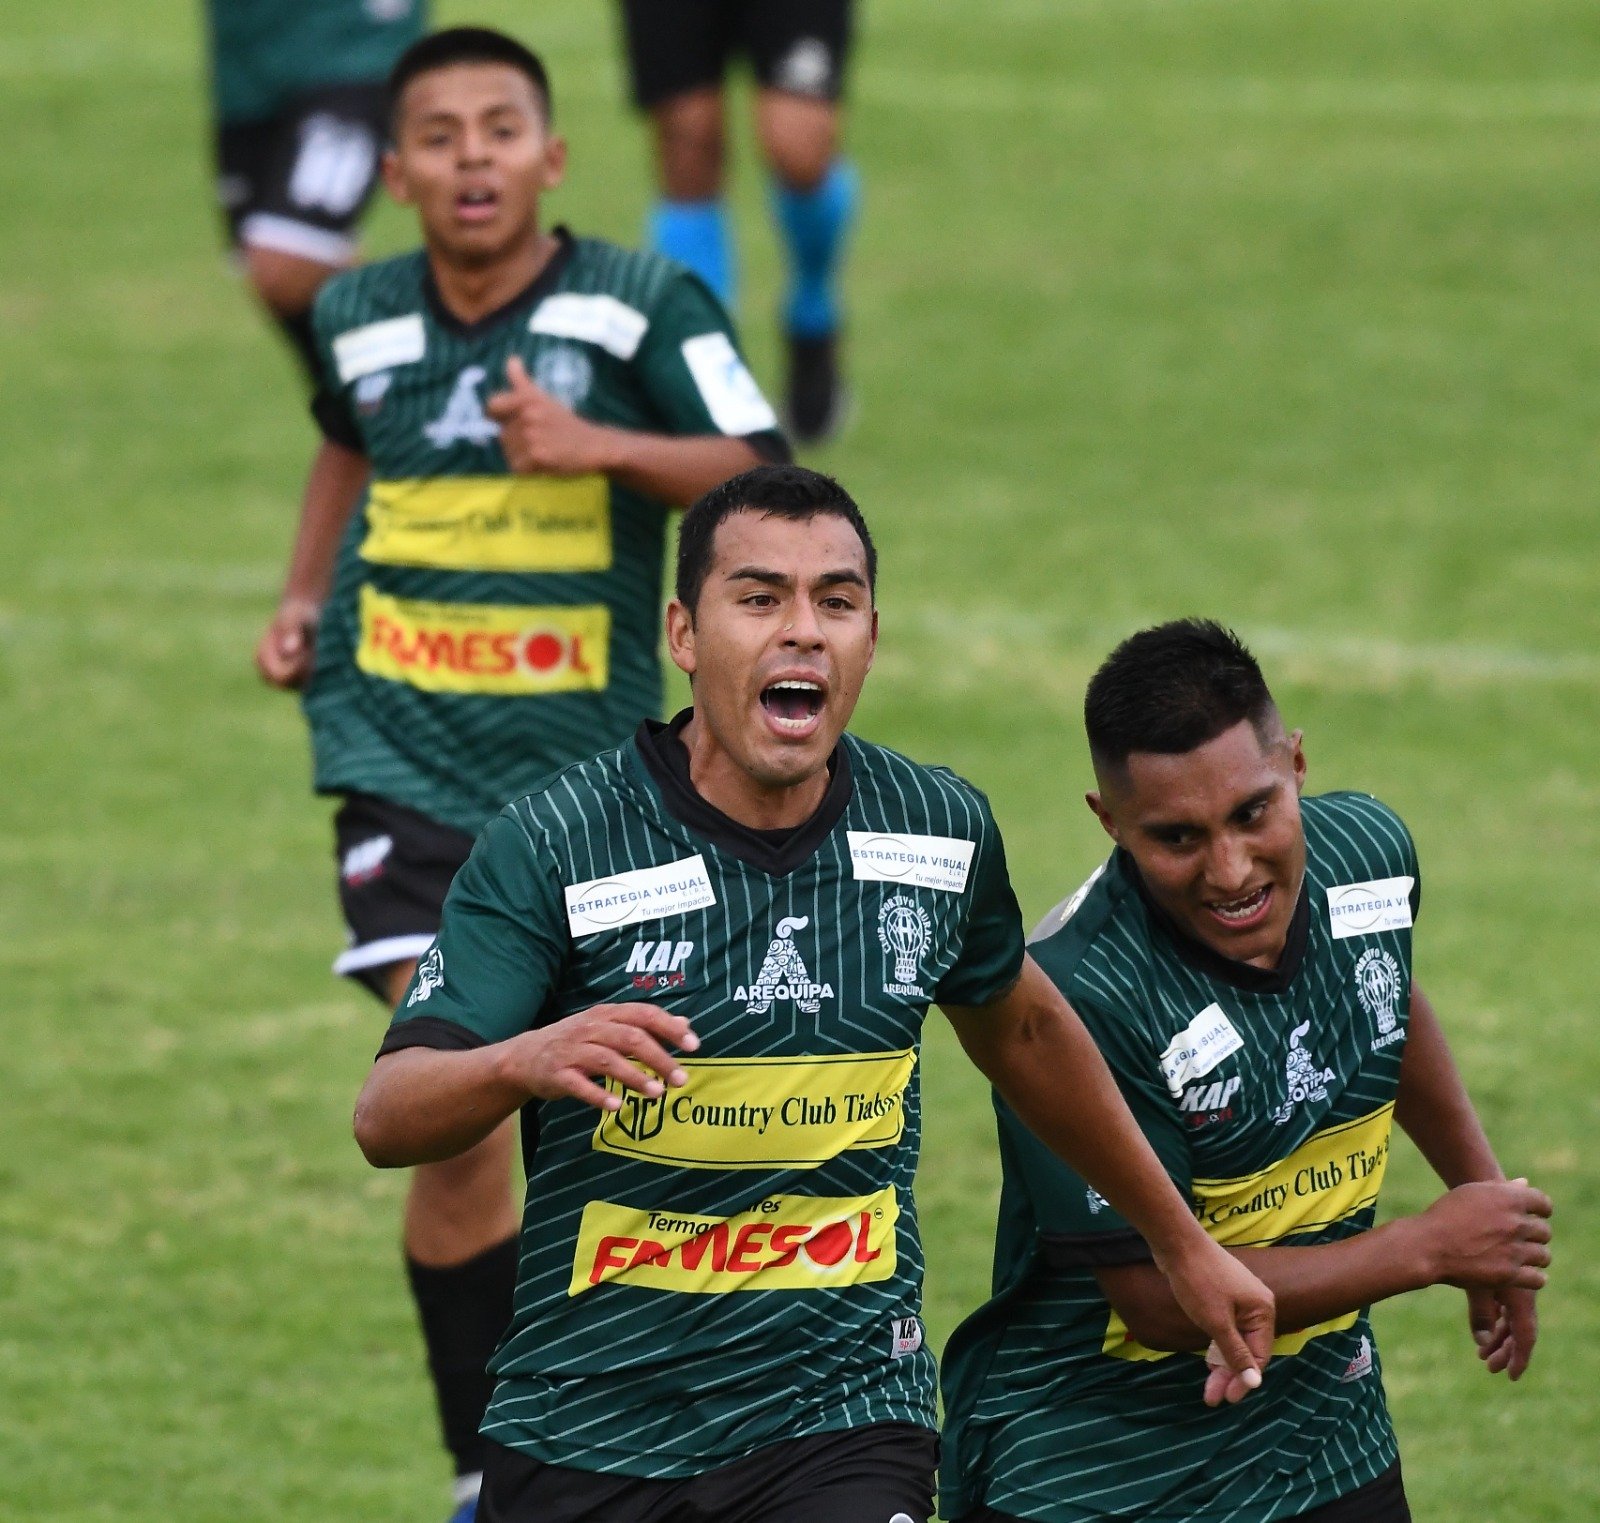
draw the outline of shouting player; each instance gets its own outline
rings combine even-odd
[[[401,52],[421,35],[425,24],[425,0],[207,0],[218,191],[234,252],[254,290],[315,380],[316,365],[310,319],[312,303],[323,282],[355,259],[354,229],[377,181],[380,157],[388,133],[387,76]]]
[[[305,689],[319,791],[343,797],[335,823],[349,942],[335,969],[364,982],[392,1007],[436,929],[444,893],[486,819],[548,772],[622,740],[660,707],[659,611],[667,514],[740,469],[787,452],[771,411],[745,369],[723,312],[699,281],[668,261],[542,227],[539,202],[562,178],[565,145],[551,130],[549,85],[539,60],[513,39],[475,28],[425,37],[398,61],[393,80],[395,146],[383,165],[389,190],[418,211],[425,248],[334,279],[314,308],[321,385],[313,408],[325,435],[311,471],[284,599],[257,651],[268,681]],[[479,1472],[487,1361],[509,1316],[517,1220],[509,1184],[513,1140],[509,1127],[460,1157],[416,1170],[405,1213],[405,1249],[464,1510],[470,1508]]]
[[[795,1523],[929,1518],[935,1458],[935,1367],[918,1317],[922,1263],[912,1191],[921,1123],[916,1059],[930,1001],[944,1008],[970,1055],[1036,1130],[1149,1235],[1179,1303],[1223,1344],[1242,1396],[1270,1339],[1271,1297],[1201,1230],[1141,1136],[1081,1025],[1026,954],[1001,840],[983,796],[964,782],[844,733],[876,649],[875,552],[856,505],[833,480],[792,466],[767,466],[736,477],[702,498],[685,517],[667,629],[671,657],[691,678],[694,706],[666,725],[646,722],[624,746],[565,770],[491,822],[450,892],[441,930],[400,1007],[356,1108],[356,1136],[371,1162],[392,1167],[454,1156],[538,1101],[515,1319],[498,1353],[480,1523],[689,1518]]]
[[[1403,1523],[1409,1516],[1367,1308],[1374,1301],[1439,1282],[1464,1287],[1479,1357],[1516,1380],[1527,1366],[1536,1334],[1534,1292],[1546,1282],[1549,1200],[1521,1180],[1506,1182],[1469,1100],[1430,1002],[1411,979],[1411,941],[1421,882],[1412,837],[1392,811],[1363,793],[1300,797],[1306,766],[1299,732],[1287,733],[1255,660],[1231,633],[1210,622],[1183,621],[1140,632],[1114,652],[1091,681],[1084,710],[1097,788],[1087,799],[1117,847],[1108,862],[1034,933],[1032,955],[1087,1023],[1153,1148],[1210,1233],[1274,1289],[1280,1333],[1262,1391],[1246,1405],[1197,1420],[1190,1394],[1206,1338],[1169,1293],[1143,1233],[1088,1179],[1042,1148],[1004,1092],[997,1098],[1004,1176],[993,1299],[955,1333],[945,1353],[945,1513],[975,1523],[1181,1519],[1196,1523]],[[1394,1122],[1408,1132],[1448,1189],[1426,1212],[1373,1228]]]
[[[840,152],[840,103],[851,40],[853,0],[623,0],[622,10],[635,103],[651,117],[661,195],[650,221],[653,247],[694,269],[731,306],[735,282],[733,245],[724,199],[726,168],[725,73],[734,56],[746,57],[756,77],[754,110],[757,138],[770,172],[773,213],[788,270],[783,322],[788,361],[786,422],[801,443],[823,442],[838,429],[846,406],[839,356],[842,315],[837,285],[858,198],[857,172]]]

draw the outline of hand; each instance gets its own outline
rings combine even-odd
[[[255,664],[259,674],[268,684],[283,690],[296,690],[304,686],[310,675],[314,659],[316,634],[321,612],[320,605],[312,599],[285,596],[259,640],[255,653]]]
[[[1449,1283],[1465,1289],[1513,1287],[1536,1291],[1548,1282],[1544,1270],[1551,1263],[1549,1219],[1553,1209],[1549,1197],[1522,1179],[1506,1182],[1472,1182],[1451,1189],[1414,1220],[1423,1234],[1431,1283]]]
[[[1194,1250],[1171,1264],[1158,1261],[1184,1314],[1213,1340],[1207,1356],[1210,1367],[1203,1394],[1207,1406],[1236,1402],[1261,1384],[1261,1372],[1270,1360],[1275,1322],[1275,1302],[1272,1292],[1238,1260],[1204,1234],[1196,1234]]]
[[[1467,1290],[1469,1324],[1480,1356],[1491,1375],[1506,1371],[1510,1380],[1517,1381],[1529,1366],[1538,1334],[1538,1323],[1535,1292],[1521,1287],[1506,1286],[1495,1289],[1475,1287]]]
[[[505,1043],[500,1072],[533,1099],[574,1098],[609,1112],[619,1109],[623,1099],[595,1080],[607,1076],[651,1099],[664,1094],[664,1084],[681,1088],[689,1077],[665,1049],[667,1043],[692,1053],[700,1044],[687,1019],[648,1003],[599,1005],[521,1035]]]
[[[606,470],[605,442],[611,431],[581,418],[534,383],[520,358],[512,355],[506,365],[507,389],[488,397],[484,412],[500,425],[501,449],[513,473],[521,474],[579,475]]]

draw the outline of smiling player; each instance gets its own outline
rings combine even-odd
[[[627,745],[564,771],[491,822],[451,891],[442,922],[357,1104],[356,1135],[369,1160],[389,1167],[448,1157],[472,1146],[532,1099],[540,1102],[514,1322],[498,1353],[480,1523],[693,1519],[802,1523],[929,1518],[934,1467],[935,1371],[919,1318],[922,1258],[911,1191],[921,1126],[916,1057],[929,1003],[943,1007],[969,1053],[1041,1135],[1151,1233],[1183,1304],[1224,1342],[1245,1389],[1271,1333],[1270,1297],[1201,1231],[1142,1140],[1076,1018],[1026,956],[999,835],[983,796],[947,770],[925,767],[844,733],[876,650],[875,551],[856,505],[833,480],[793,467],[761,467],[721,485],[686,515],[667,627],[671,657],[691,678],[694,706],[666,726],[647,722]]]
[[[1491,1371],[1522,1375],[1537,1336],[1534,1296],[1549,1262],[1549,1200],[1522,1180],[1506,1183],[1466,1093],[1431,1005],[1411,979],[1411,934],[1421,890],[1414,844],[1397,816],[1363,793],[1300,798],[1306,767],[1299,733],[1287,733],[1254,658],[1219,625],[1187,620],[1135,634],[1111,655],[1090,684],[1084,713],[1097,786],[1087,799],[1118,849],[1034,934],[1033,955],[1089,1026],[1152,1146],[1209,1231],[1274,1289],[1282,1332],[1262,1391],[1246,1405],[1201,1417],[1190,1400],[1197,1355],[1208,1341],[1174,1302],[1141,1235],[1112,1202],[1039,1145],[1005,1097],[997,1099],[1004,1174],[993,1300],[958,1329],[946,1350],[945,1511],[970,1523],[1188,1520],[1192,1523],[1402,1523],[1409,1515],[1367,1310],[1371,1302],[1434,1283],[1464,1286],[1477,1349]],[[1450,1189],[1423,1214],[1372,1227],[1394,1120],[1406,1130]]]
[[[548,772],[623,739],[662,702],[658,652],[662,565],[669,512],[741,468],[787,452],[771,411],[745,369],[724,314],[699,281],[665,260],[542,227],[540,199],[563,179],[566,146],[552,130],[549,86],[540,60],[512,39],[477,28],[425,37],[399,59],[392,81],[395,145],[382,166],[389,191],[418,212],[425,248],[334,279],[319,296],[314,319],[322,382],[313,409],[325,436],[311,470],[284,598],[256,652],[259,669],[276,686],[306,688],[318,790],[342,797],[335,824],[349,944],[334,966],[393,1005],[437,927],[444,893],[486,819]],[[466,1517],[479,1474],[487,1360],[509,1315],[517,1220],[509,1186],[512,1140],[509,1127],[459,1158],[418,1168],[406,1203],[405,1250]]]

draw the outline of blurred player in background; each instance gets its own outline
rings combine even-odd
[[[788,284],[782,316],[787,349],[786,421],[795,439],[809,444],[827,439],[841,424],[846,400],[840,372],[841,307],[838,287],[842,261],[858,198],[858,173],[840,153],[840,103],[852,31],[852,0],[621,0],[634,100],[652,119],[661,196],[651,217],[651,240],[656,250],[687,264],[731,307],[735,288],[735,255],[725,202],[726,137],[724,84],[727,67],[736,54],[747,58],[756,78],[755,126],[771,178],[773,212],[786,260]]]
[[[387,75],[398,57],[425,29],[425,0],[207,0],[218,193],[233,250],[257,295],[315,379],[310,312],[316,293],[331,274],[355,262],[355,227],[377,181],[381,153],[387,136]]]
[[[946,1350],[945,1515],[975,1523],[1175,1518],[1202,1523],[1405,1523],[1409,1513],[1367,1308],[1377,1300],[1442,1282],[1466,1289],[1470,1330],[1488,1370],[1520,1377],[1538,1334],[1534,1297],[1550,1261],[1549,1199],[1501,1172],[1428,999],[1412,980],[1412,924],[1420,902],[1420,872],[1412,837],[1395,813],[1365,793],[1300,797],[1306,766],[1299,733],[1287,733],[1255,660],[1226,629],[1184,620],[1138,633],[1115,651],[1090,683],[1085,715],[1097,789],[1087,797],[1117,850],[1032,936],[1031,952],[1087,1024],[1149,1140],[1207,1228],[1275,1291],[1280,1333],[1261,1391],[1246,1404],[1201,1416],[1189,1398],[1196,1359],[1208,1341],[1173,1301],[1140,1234],[1097,1191],[1048,1152],[998,1097],[1003,1183],[993,1300],[958,1329]],[[1448,1188],[1425,1212],[1373,1227],[1394,1121],[1410,1136]]]
[[[551,128],[551,92],[541,61],[501,33],[465,27],[423,38],[398,60],[392,81],[394,146],[383,162],[387,188],[419,214],[425,248],[336,277],[317,298],[313,326],[320,387],[312,407],[325,435],[310,474],[284,597],[256,652],[269,683],[306,689],[318,791],[342,797],[335,825],[349,946],[334,965],[394,1005],[437,928],[444,895],[485,820],[549,772],[619,742],[660,709],[659,610],[668,512],[756,461],[788,454],[774,415],[745,368],[724,313],[699,281],[666,260],[542,227],[539,200],[562,181],[566,146]],[[416,1169],[405,1212],[405,1248],[465,1517],[470,1518],[482,1465],[478,1428],[489,1392],[485,1365],[509,1317],[518,1221],[509,1186],[513,1129],[501,1126],[460,1157]]]

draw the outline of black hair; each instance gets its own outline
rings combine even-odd
[[[762,464],[730,478],[700,497],[685,513],[680,530],[676,568],[676,597],[693,613],[712,563],[714,539],[719,524],[735,512],[750,510],[764,515],[805,520],[824,514],[844,519],[857,532],[865,553],[869,591],[875,595],[878,554],[857,503],[833,477],[793,464]]]
[[[519,41],[499,31],[479,26],[460,26],[429,33],[410,45],[396,61],[386,81],[391,118],[397,118],[403,91],[418,76],[458,64],[490,63],[507,65],[524,74],[534,86],[547,124],[553,118],[554,102],[546,68],[539,56]]]
[[[1269,738],[1277,710],[1257,661],[1235,633],[1215,621],[1192,618],[1165,623],[1136,633],[1117,647],[1090,680],[1083,713],[1091,754],[1097,767],[1121,768],[1131,753],[1182,754],[1203,745],[1247,719],[1264,742]]]

